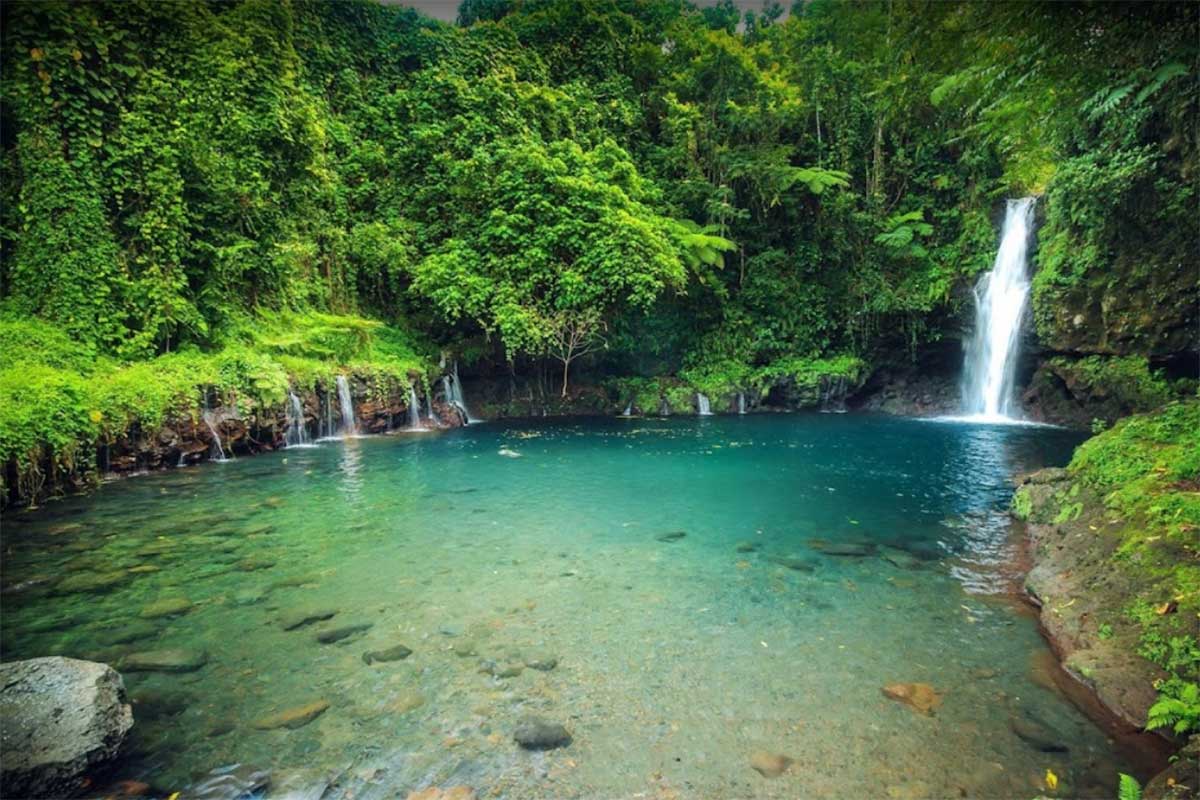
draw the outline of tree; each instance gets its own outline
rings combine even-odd
[[[608,347],[603,335],[607,329],[607,325],[594,309],[572,312],[566,311],[555,314],[548,322],[547,327],[550,331],[547,344],[548,353],[563,364],[561,397],[566,398],[568,390],[568,376],[571,363],[578,358]]]

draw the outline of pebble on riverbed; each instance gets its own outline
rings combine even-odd
[[[778,777],[788,770],[793,763],[793,759],[784,755],[763,751],[756,751],[750,755],[750,766],[761,775],[766,778],[773,778]]]
[[[296,729],[306,725],[321,715],[331,706],[327,700],[321,699],[308,704],[296,707],[265,716],[256,720],[251,724],[255,728],[261,730],[269,730],[281,728]]]

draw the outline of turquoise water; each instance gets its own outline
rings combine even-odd
[[[272,776],[268,796],[399,797],[426,786],[472,785],[483,798],[1030,797],[1042,791],[1047,769],[1059,777],[1059,795],[1111,797],[1118,769],[1130,769],[1103,733],[1036,675],[1046,652],[1033,619],[1013,600],[1018,554],[1005,510],[1014,472],[1066,461],[1078,436],[1046,428],[986,427],[869,417],[813,415],[492,423],[454,432],[365,438],[144,476],[4,519],[4,659],[60,654],[118,663],[132,653],[177,648],[208,655],[202,667],[186,672],[125,671],[138,722],[117,777],[144,780],[163,793],[185,789],[240,764],[221,787],[257,769]],[[565,725],[574,737],[570,747],[526,752],[512,742],[513,727],[530,712]],[[882,695],[881,687],[898,682],[930,683],[943,699],[929,716]],[[316,700],[330,705],[303,727],[259,730],[254,721]],[[1011,719],[1032,716],[1070,750],[1043,753],[1013,733]],[[794,758],[792,770],[771,780],[750,769],[749,757],[760,749]],[[336,616],[290,630],[279,621],[288,614],[320,608]],[[414,651],[407,659],[367,664],[362,655],[401,644]],[[370,625],[337,642],[320,643],[316,634],[336,628]],[[831,555],[847,542],[869,555]]]

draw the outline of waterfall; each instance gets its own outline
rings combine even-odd
[[[440,426],[441,422],[434,411],[432,404],[431,392],[427,387],[425,395],[427,418],[432,424]]]
[[[420,417],[420,408],[419,401],[414,384],[410,384],[410,389],[408,415],[409,417],[409,428],[413,430],[423,430]]]
[[[740,415],[746,415],[746,404],[744,392],[738,392],[736,401],[737,405],[737,413]]]
[[[707,416],[712,415],[709,399],[702,393],[697,393],[696,398],[698,413],[701,416]]]
[[[357,435],[356,423],[350,390],[347,378],[343,375],[337,375],[335,380],[339,399],[342,424],[341,431],[343,437],[352,437]]]
[[[479,422],[470,415],[462,390],[457,367],[457,360],[453,364],[452,372],[443,376],[443,388],[447,403],[457,408],[462,414],[465,421],[469,424]]]
[[[627,402],[627,404],[625,408],[621,415],[621,416],[626,417],[632,416],[632,399]]]
[[[296,394],[288,392],[288,403],[286,411],[287,429],[285,436],[285,444],[289,447],[309,445],[309,439],[305,424],[305,417],[302,403]]]
[[[319,438],[333,438],[335,431],[333,416],[332,399],[331,394],[327,387],[321,396],[322,411],[321,418],[318,422],[318,428]]]
[[[1000,245],[992,270],[981,276],[974,290],[975,313],[975,332],[966,350],[962,388],[963,410],[972,415],[994,419],[1008,419],[1013,415],[1012,389],[1022,321],[1030,288],[1027,264],[1027,252],[1032,227],[1035,198],[1008,199]]]
[[[213,422],[211,410],[205,409],[202,414],[202,418],[209,430],[212,436],[212,442],[210,446],[210,458],[216,461],[225,462],[227,458],[221,442],[220,436]]]

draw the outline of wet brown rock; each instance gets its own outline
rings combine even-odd
[[[288,709],[260,718],[252,723],[253,727],[260,730],[269,730],[281,728],[296,729],[307,725],[326,711],[330,706],[329,701],[321,699],[308,704]]]
[[[882,687],[883,694],[891,699],[904,703],[920,713],[932,716],[934,712],[942,703],[942,695],[929,684],[921,683],[894,683]]]
[[[756,751],[750,755],[750,766],[761,775],[766,778],[775,778],[788,771],[794,760],[784,755],[763,751]]]

